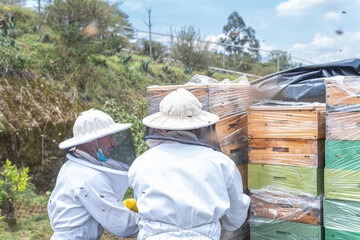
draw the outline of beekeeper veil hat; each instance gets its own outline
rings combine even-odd
[[[187,90],[181,88],[172,92],[166,96],[164,98],[160,103],[160,112],[154,114],[147,117],[143,119],[143,124],[151,128],[171,130],[189,130],[196,129],[212,125],[214,125],[220,118],[216,115],[202,110],[202,104],[198,100],[192,93]]]
[[[111,165],[110,162],[120,162],[126,165],[127,167],[131,165],[135,158],[135,151],[131,131],[131,124],[127,123],[125,124],[115,123],[113,119],[107,114],[99,110],[91,109],[80,114],[76,120],[73,127],[73,137],[60,143],[59,148],[62,149],[69,149],[71,154],[100,165]]]
[[[145,140],[150,147],[153,147],[165,141],[174,141],[186,144],[198,145],[212,148],[212,149],[220,151],[220,147],[216,132],[215,123],[220,119],[217,115],[201,110],[202,106],[201,104],[195,96],[187,90],[180,88],[167,95],[160,103],[160,112],[149,116],[142,120],[147,127],[145,135]]]

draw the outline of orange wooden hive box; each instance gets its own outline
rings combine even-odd
[[[279,194],[259,190],[257,191],[251,190],[251,216],[261,217],[279,220],[282,220],[318,225],[322,224],[321,201],[322,198],[318,197],[313,197],[293,195]]]

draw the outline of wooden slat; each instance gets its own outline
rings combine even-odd
[[[188,90],[195,95],[195,97],[199,100],[202,105],[202,110],[209,111],[209,97],[208,92],[209,94],[208,86],[206,85],[172,85],[170,86],[152,86],[147,88],[148,102],[148,111],[149,115],[159,112],[159,105],[162,99],[167,95],[173,91],[180,88],[183,88]]]
[[[216,131],[218,138],[220,142],[227,142],[234,139],[242,139],[246,140],[247,138],[247,115],[244,111],[243,113],[239,113],[225,116],[221,117],[219,121],[216,124]]]
[[[220,146],[223,153],[232,159],[235,163],[236,164],[243,164],[248,163],[248,142],[245,140],[238,138],[239,139],[234,139],[226,142],[222,141],[220,142]]]
[[[351,240],[360,239],[360,232],[353,232],[341,230],[337,229],[325,228],[325,239],[328,240]]]
[[[217,84],[209,85],[209,111],[221,117],[230,115],[246,113],[246,108],[252,104],[252,95],[251,86],[230,84],[232,85]]]
[[[283,221],[263,218],[257,217],[250,217],[250,236],[251,240],[288,240],[292,239],[297,240],[323,240],[323,235],[322,226],[318,225],[307,224],[288,221]]]
[[[248,188],[251,190],[263,190],[268,189],[269,192],[273,189],[287,194],[291,194],[300,195],[309,194],[313,196],[318,196],[323,193],[323,168],[302,167],[292,166],[266,165],[254,164],[248,164]]]
[[[360,112],[328,112],[326,115],[326,140],[338,140],[359,141],[360,139]]]
[[[247,189],[248,188],[248,184],[247,180],[248,176],[248,171],[247,164],[238,164],[237,167],[241,175],[242,179],[243,186],[243,190]]]
[[[320,210],[321,202],[321,198],[303,196],[293,195],[282,195],[268,192],[264,191],[251,191],[251,216],[261,217],[273,219],[290,221],[310,224],[319,225],[322,223],[321,211]]]
[[[249,138],[285,138],[308,139],[320,139],[325,138],[325,132],[323,128],[325,120],[324,115],[322,110],[306,111],[299,110],[297,111],[248,111],[248,134]]]
[[[323,203],[324,223],[325,228],[335,228],[355,232],[360,232],[360,202],[350,201],[344,201],[329,199],[324,199]]]
[[[356,171],[360,171],[360,141],[325,141],[325,150],[326,156],[325,160],[326,164],[326,168],[333,169],[352,170]]]
[[[254,138],[248,140],[249,144],[249,162],[257,164],[273,164],[277,165],[298,166],[307,166],[316,167],[324,165],[324,140],[315,140],[293,139],[258,139]]]
[[[328,107],[335,109],[345,105],[359,105],[360,108],[360,77],[345,77],[342,79],[325,79],[326,87],[326,99]]]
[[[324,104],[321,104],[317,105],[296,105],[292,106],[282,105],[253,105],[248,107],[247,110],[250,111],[317,111],[315,110],[321,111],[325,111],[325,106]]]
[[[345,170],[337,169],[325,169],[324,180],[324,187],[325,185],[324,193],[326,198],[333,199],[352,201],[360,201],[360,171]]]

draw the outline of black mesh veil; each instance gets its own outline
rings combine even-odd
[[[130,128],[125,130],[112,134],[106,136],[78,146],[69,149],[69,152],[72,156],[86,160],[95,164],[114,169],[121,170],[128,170],[131,165],[136,157],[131,130]]]
[[[189,144],[202,146],[211,148],[217,151],[221,151],[219,141],[216,133],[215,124],[213,125],[197,129],[189,130],[168,130],[151,128],[147,127],[144,139],[148,142],[149,140],[166,141],[173,141],[185,144]]]

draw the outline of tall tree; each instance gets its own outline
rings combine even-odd
[[[190,68],[190,69],[198,67],[204,59],[206,50],[207,50],[207,46],[200,42],[200,33],[196,30],[194,26],[190,26],[188,27],[182,27],[181,30],[176,32],[177,39],[172,49],[173,54],[175,58],[183,62],[186,68]]]
[[[228,22],[223,28],[223,32],[225,35],[225,37],[220,39],[220,42],[225,44],[232,45],[239,45],[243,47],[225,46],[226,51],[230,54],[236,54],[242,56],[244,53],[249,52],[255,55],[256,59],[260,57],[258,49],[246,49],[242,47],[260,48],[259,42],[255,36],[255,31],[252,27],[247,27],[243,19],[238,12],[234,11],[234,12],[230,14],[228,18]]]

